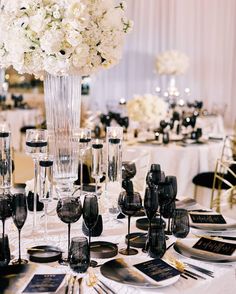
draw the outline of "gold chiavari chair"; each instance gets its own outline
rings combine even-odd
[[[217,212],[220,212],[221,208],[221,203],[223,199],[227,199],[228,202],[230,206],[231,209],[235,203],[236,205],[236,161],[234,160],[225,160],[219,159],[217,161],[214,175],[212,191],[211,198],[211,203],[210,207],[215,208]]]

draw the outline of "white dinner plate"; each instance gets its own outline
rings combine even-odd
[[[177,275],[171,278],[158,282],[157,282],[141,272],[132,265],[137,264],[148,260],[141,259],[125,258],[126,259],[121,258],[117,258],[109,261],[103,264],[100,270],[102,275],[107,278],[116,282],[120,283],[124,285],[141,288],[160,288],[168,286],[173,284],[177,282],[180,276],[181,275]]]
[[[217,263],[232,263],[236,262],[236,251],[230,256],[209,252],[202,250],[192,248],[194,244],[196,244],[199,239],[200,238],[187,238],[182,240],[178,239],[176,242],[174,246],[174,250],[181,255],[190,258],[197,259],[203,261]],[[235,241],[228,241],[224,240],[225,243],[236,243]]]
[[[227,232],[236,230],[236,221],[233,219],[223,216],[226,222],[226,224],[221,224],[203,223],[198,223],[192,222],[191,217],[190,218],[190,226],[195,229],[203,231],[214,232],[223,232],[227,231]],[[213,212],[192,212],[188,214],[192,214],[213,215],[217,215],[217,213]]]

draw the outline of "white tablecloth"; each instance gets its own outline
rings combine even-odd
[[[12,145],[16,151],[20,149],[20,139],[21,135],[20,132],[20,128],[27,125],[35,125],[37,117],[40,115],[40,111],[37,109],[13,109],[15,110],[11,110],[1,111],[0,114],[1,119],[5,121],[9,124],[11,130],[12,138]]]
[[[108,280],[100,274],[99,268],[94,269],[94,271],[98,277],[113,289],[118,294],[122,293],[123,294],[135,293],[142,294],[150,293],[177,294],[197,294],[201,293],[228,294],[234,294],[236,287],[235,264],[227,265],[220,265],[207,263],[183,257],[176,253],[172,247],[168,251],[173,257],[185,262],[187,262],[198,265],[214,272],[215,278],[205,276],[207,280],[194,280],[190,278],[187,280],[181,278],[174,284],[164,288],[156,289],[141,289],[130,287]],[[119,223],[114,221],[104,222],[104,230],[101,236],[97,238],[92,238],[92,240],[97,240],[110,241],[118,244],[119,249],[125,247],[124,240],[125,235],[127,232],[127,219],[119,221]],[[56,215],[49,217],[49,230],[50,238],[47,244],[52,244],[59,247],[67,253],[67,225],[61,222]],[[31,233],[32,224],[31,219],[32,215],[29,213],[27,221],[22,230],[22,250],[23,256],[26,252],[26,248],[35,245],[45,244],[45,240],[43,238],[43,229],[40,233],[40,223],[38,226],[37,235],[34,239]],[[9,236],[12,252],[16,257],[18,253],[17,247],[18,245],[17,236],[17,231],[14,225],[8,219],[7,224],[7,232]],[[72,224],[72,236],[82,236],[81,227],[82,219],[80,219],[78,223]],[[83,294],[94,294],[96,293],[94,289],[86,285],[86,278],[83,278]],[[141,258],[144,261],[149,257],[139,249],[139,254],[134,256],[128,257],[138,261],[139,262]],[[51,263],[50,266],[55,267],[63,272],[71,273],[67,267],[60,266],[58,263]],[[139,231],[135,226],[135,219],[134,216],[131,220],[132,227],[130,232]],[[167,246],[173,242],[175,238],[171,236],[167,242]],[[104,263],[108,259],[99,259],[98,263]],[[114,258],[127,258],[119,254]],[[197,205],[191,207],[191,209],[198,208],[200,207]],[[43,218],[41,218],[41,228],[43,228]]]
[[[166,175],[173,175],[177,177],[178,183],[178,192],[177,196],[181,198],[185,196],[193,196],[194,187],[192,183],[192,178],[196,175],[201,172],[214,171],[216,162],[216,159],[220,157],[220,153],[224,142],[217,143],[210,142],[206,144],[193,144],[183,147],[173,143],[166,145],[154,145],[143,143],[138,143],[134,145],[123,147],[126,148],[131,148],[136,150],[137,156],[144,150],[150,152],[150,163],[158,163],[161,165],[161,169],[165,172]]]

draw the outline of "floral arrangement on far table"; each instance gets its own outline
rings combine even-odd
[[[156,57],[156,67],[158,74],[163,75],[179,75],[184,74],[187,70],[189,66],[189,58],[183,53],[176,50],[168,50],[170,51],[166,51]]]
[[[27,73],[39,76],[45,71],[54,75],[64,75],[77,73],[81,75],[87,75],[97,71],[99,68],[108,68],[118,63],[120,59],[125,36],[132,26],[132,22],[125,17],[125,2],[118,2],[114,0],[1,0],[0,5],[0,67],[7,67],[12,65],[19,73]]]
[[[134,121],[141,122],[151,125],[154,127],[159,126],[160,120],[164,119],[166,117],[168,109],[168,104],[162,99],[157,96],[149,94],[146,94],[142,96],[140,95],[135,95],[132,99],[127,102],[127,109],[129,118]]]

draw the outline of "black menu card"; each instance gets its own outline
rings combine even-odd
[[[61,284],[65,276],[65,274],[35,274],[27,286],[24,290],[23,293],[35,293],[52,292],[56,292],[59,287]]]
[[[202,250],[223,255],[225,255],[229,256],[233,254],[236,248],[236,244],[219,241],[214,240],[202,237],[202,238],[199,239],[196,244],[194,244],[193,248]]]
[[[226,222],[223,216],[219,214],[197,214],[193,213],[195,214],[190,214],[191,219],[193,223],[217,224],[226,224]]]
[[[171,266],[167,263],[160,259],[155,259],[133,265],[135,267],[143,273],[145,274],[154,280],[158,282],[171,278],[180,274],[180,271]]]

